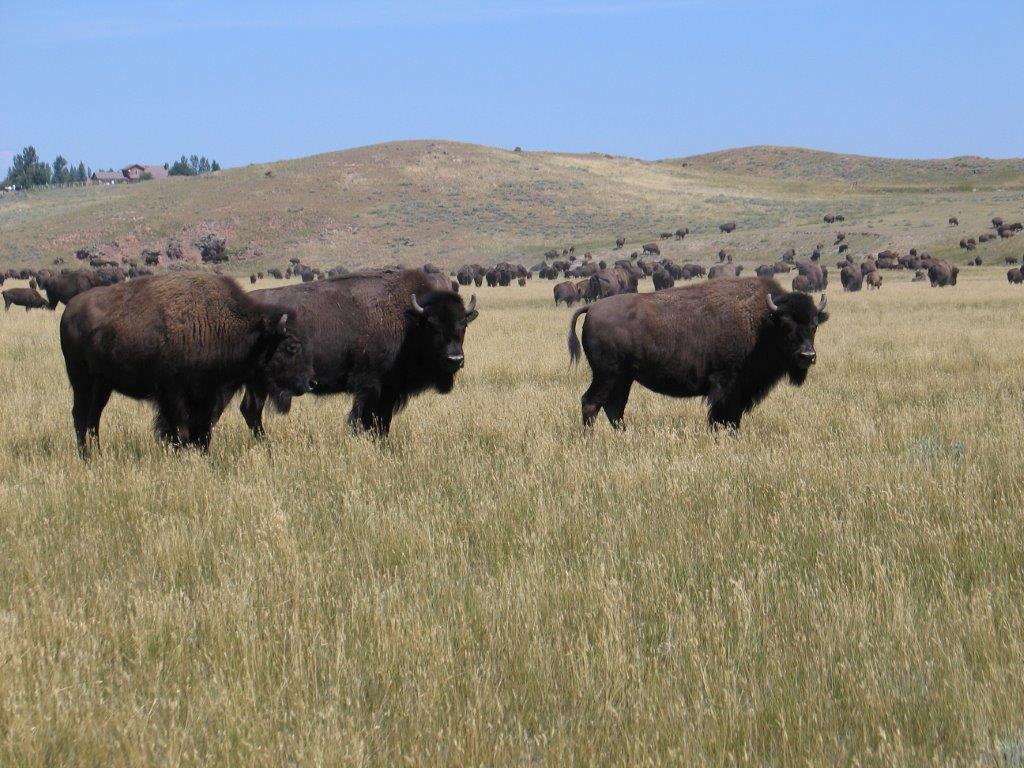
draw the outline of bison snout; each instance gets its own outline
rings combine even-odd
[[[450,365],[457,369],[463,367],[464,363],[464,354],[452,354],[447,356],[447,359]]]
[[[800,358],[808,365],[812,365],[816,363],[816,351],[812,350],[804,350],[800,352]]]

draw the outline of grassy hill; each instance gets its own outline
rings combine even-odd
[[[412,141],[376,145],[297,159],[226,170],[204,177],[159,180],[127,186],[48,190],[0,197],[0,266],[44,266],[85,246],[98,245],[117,257],[136,258],[147,247],[163,249],[171,236],[180,239],[188,258],[198,258],[191,244],[206,231],[225,236],[232,256],[228,270],[238,273],[285,263],[291,256],[320,267],[433,262],[450,267],[467,261],[536,260],[545,249],[572,243],[585,250],[604,251],[622,234],[632,247],[685,224],[694,234],[683,242],[666,245],[667,256],[708,261],[725,245],[742,261],[764,261],[790,246],[806,252],[817,242],[830,242],[835,229],[822,223],[824,213],[842,210],[854,252],[916,246],[956,257],[958,237],[983,231],[992,215],[1023,219],[1024,161],[971,158],[916,161],[863,157],[777,147],[755,147],[655,162],[597,154],[522,153],[444,141]],[[739,223],[736,234],[719,237],[716,224],[730,219]],[[995,258],[1020,249],[1008,243],[989,248]],[[958,231],[946,225],[948,216],[957,214],[963,225]]]

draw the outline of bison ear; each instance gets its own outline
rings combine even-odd
[[[287,333],[288,318],[292,316],[288,311],[275,310],[266,314],[263,319],[263,326],[265,331],[269,334],[278,337],[284,337]]]
[[[819,324],[825,323],[829,318],[829,313],[822,311],[818,315],[817,320]]]

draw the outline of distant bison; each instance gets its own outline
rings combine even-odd
[[[663,290],[674,287],[674,278],[664,268],[659,265],[652,273],[652,280],[655,291]]]
[[[736,229],[737,225],[735,222],[728,222],[719,225],[719,229],[721,233],[725,233],[727,234],[732,232]]]
[[[1021,284],[1024,280],[1024,275],[1022,272],[1021,268],[1015,267],[1007,271],[1007,279],[1010,284]]]
[[[47,300],[33,288],[12,288],[2,291],[5,313],[11,305],[21,306],[25,308],[26,312],[34,308],[43,308],[47,306]]]
[[[74,296],[104,284],[102,277],[98,272],[77,270],[53,276],[47,279],[43,287],[47,297],[49,308],[54,310],[60,302],[67,305]]]
[[[617,237],[615,243],[615,249],[621,249],[624,245],[626,241],[624,237]]]
[[[959,222],[957,217],[953,216],[955,217],[949,217],[948,222],[949,226],[959,226]]]
[[[592,371],[592,382],[582,397],[582,422],[589,427],[603,408],[612,426],[622,429],[624,411],[634,381],[657,393],[677,397],[704,397],[709,404],[708,420],[711,425],[739,428],[742,417],[785,376],[795,385],[802,385],[817,357],[814,342],[817,328],[828,320],[825,297],[816,305],[809,296],[786,292],[774,279],[746,278],[676,288],[655,293],[616,296],[575,311],[570,322],[568,340],[570,360],[577,364],[582,350],[574,329],[580,314],[588,314],[582,330],[582,347]]]
[[[581,298],[575,284],[569,281],[555,284],[553,290],[554,302],[556,307],[560,302],[564,302],[567,307],[570,307]]]
[[[277,304],[262,303],[231,279],[196,272],[144,278],[80,293],[70,301],[60,321],[60,342],[73,395],[73,421],[80,452],[85,456],[88,436],[97,439],[101,414],[112,391],[155,402],[157,409],[157,436],[173,444],[208,449],[212,429],[230,399],[242,385],[259,385],[278,399],[308,392],[313,370],[305,335],[297,327],[295,309]]]
[[[655,243],[649,243],[642,246],[642,253],[647,254],[660,255],[661,251],[659,246]]]
[[[720,264],[712,266],[708,272],[708,279],[724,278],[729,277],[738,277],[744,268],[740,265],[734,265],[730,263]]]
[[[928,267],[928,276],[932,287],[938,287],[955,286],[957,283],[957,278],[959,270],[956,266],[944,261],[935,261]]]
[[[689,228],[680,228],[675,231],[675,239],[680,240],[684,239],[687,234],[689,234]]]
[[[864,278],[864,282],[869,289],[880,289],[883,279],[883,277],[880,272],[876,271],[867,274]]]
[[[863,286],[864,278],[861,268],[855,265],[850,265],[842,268],[840,272],[840,281],[845,292],[855,292],[860,291]],[[873,272],[868,274],[874,274]]]
[[[417,269],[352,274],[310,284],[255,291],[251,294],[271,303],[285,303],[299,310],[300,324],[309,330],[315,376],[314,395],[352,393],[354,397],[347,421],[354,431],[369,431],[378,436],[388,435],[393,417],[414,395],[432,389],[443,394],[453,390],[456,374],[464,365],[463,342],[468,325],[477,317],[475,296],[465,306],[461,297],[448,289],[447,282]],[[247,387],[240,409],[254,436],[263,436],[262,414],[267,393],[258,386]]]

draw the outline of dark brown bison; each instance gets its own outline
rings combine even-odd
[[[809,282],[809,290],[814,291],[824,291],[827,287],[827,269],[821,265],[818,261],[812,259],[798,262],[796,266],[798,271],[799,275],[804,276]]]
[[[841,268],[840,275],[840,280],[844,290],[848,292],[856,292],[862,289],[864,281],[864,276],[860,267],[852,265]]]
[[[642,253],[647,254],[660,255],[660,247],[655,243],[649,243],[642,246]]]
[[[544,255],[546,259],[556,259],[560,255],[558,250],[554,249],[548,249]]]
[[[993,234],[980,234],[977,239],[977,243],[986,243],[997,238],[997,235]]]
[[[732,252],[727,250],[723,248],[718,252],[718,256],[719,262],[723,263],[727,262],[731,263],[733,259]]]
[[[47,306],[47,300],[33,288],[12,288],[2,291],[5,313],[11,305],[21,306],[25,308],[26,312],[34,308],[43,308]]]
[[[43,287],[47,297],[49,308],[54,310],[59,303],[67,305],[74,296],[104,284],[102,275],[93,271],[76,270],[64,273],[48,278]]]
[[[591,293],[599,298],[603,298],[621,293],[637,292],[637,281],[634,277],[618,267],[609,269],[602,269],[591,277]]]
[[[258,386],[279,401],[309,391],[313,374],[308,344],[292,307],[262,302],[230,278],[198,273],[179,273],[95,288],[75,296],[68,304],[60,323],[60,341],[73,394],[73,419],[79,449],[85,456],[88,436],[98,440],[99,419],[112,391],[155,402],[157,409],[156,429],[159,437],[173,444],[208,449],[212,429],[227,403],[242,385]]]
[[[957,283],[957,277],[959,270],[956,266],[944,261],[935,261],[928,267],[928,276],[932,287],[938,287],[955,286]]]
[[[775,273],[774,266],[770,265],[760,264],[755,269],[755,273],[757,277],[772,277]]]
[[[836,221],[835,215],[831,214],[826,214],[823,218],[824,222],[830,224]]]
[[[1004,258],[1004,262],[1008,264],[1017,264],[1019,260],[1016,256],[1009,255]]]
[[[1013,228],[1009,226],[1000,226],[997,231],[999,238],[1006,239],[1014,236],[1015,232]]]
[[[670,239],[674,236],[672,232],[661,232],[659,235],[660,239],[665,240]]]
[[[252,295],[269,302],[286,303],[299,309],[300,326],[308,327],[315,374],[314,395],[328,395],[346,392],[355,396],[347,421],[354,431],[367,430],[379,436],[387,436],[394,415],[414,396],[431,388],[443,394],[452,391],[457,373],[464,365],[463,343],[467,327],[477,316],[475,295],[466,307],[459,295],[447,289],[446,284],[418,270],[386,270],[334,278],[311,284],[254,291]],[[257,385],[248,387],[239,409],[256,437],[264,435],[262,414],[267,393]]]
[[[720,264],[712,266],[708,272],[708,279],[725,278],[738,277],[744,268],[740,265],[734,265],[730,263]]]
[[[686,280],[694,279],[700,277],[707,275],[707,269],[703,266],[698,264],[688,263],[683,265],[679,269],[679,278]]]
[[[795,249],[789,248],[783,253],[781,257],[781,261],[791,264],[795,264],[795,258],[796,254]]]
[[[846,243],[842,243],[839,245],[838,252],[841,254],[847,252],[850,246]]]
[[[590,278],[584,280],[580,280],[575,283],[576,290],[579,297],[584,303],[589,303],[599,298],[593,292]]]
[[[807,295],[788,293],[773,279],[749,278],[697,284],[649,294],[616,296],[575,311],[569,326],[568,345],[571,362],[578,363],[581,347],[574,330],[580,314],[588,314],[582,330],[582,347],[592,371],[592,383],[582,397],[582,422],[589,427],[602,408],[613,427],[623,428],[623,415],[634,381],[657,393],[677,397],[705,397],[709,405],[708,420],[713,426],[739,427],[742,416],[767,395],[784,376],[797,386],[803,384],[816,358],[814,343],[817,327],[828,320],[824,295],[817,305]]]
[[[560,302],[564,302],[567,307],[571,307],[572,304],[580,300],[580,296],[575,284],[569,281],[556,284],[553,289],[554,302],[556,307]]]
[[[916,270],[914,278],[913,277],[912,282],[922,282],[928,279],[927,270],[920,268]]]
[[[1007,271],[1007,279],[1010,284],[1021,284],[1024,280],[1024,275],[1019,267],[1014,267]]]
[[[796,292],[809,293],[812,291],[811,281],[806,275],[798,275],[793,278],[792,285],[792,290]]]
[[[836,238],[833,244],[837,245],[846,239],[846,234],[841,231],[836,233]]]
[[[250,274],[249,278],[250,284],[254,284],[257,282],[257,278],[255,274],[253,273],[254,274]]]
[[[680,240],[684,239],[687,234],[689,234],[689,229],[685,227],[684,228],[680,228],[675,231],[675,239]]]
[[[968,250],[972,250],[976,247],[976,243],[974,238],[961,238],[959,245],[961,249]]]
[[[771,266],[775,274],[781,274],[790,272],[792,268],[788,262],[780,261]]]
[[[728,222],[719,225],[719,229],[721,233],[725,233],[727,234],[733,232],[737,226],[735,222]]]
[[[674,287],[674,280],[671,274],[659,265],[652,273],[652,280],[655,291],[664,290]]]
[[[615,245],[615,249],[620,249],[624,246],[625,242],[625,238],[620,236],[616,238]]]
[[[1004,222],[1001,217],[994,217],[991,219],[992,227],[997,230],[999,227],[1003,226]]]
[[[864,276],[864,282],[868,289],[880,289],[883,279],[883,277],[879,271],[873,271]]]
[[[957,217],[953,216],[955,217],[949,217],[948,222],[949,226],[959,226],[959,222]]]

